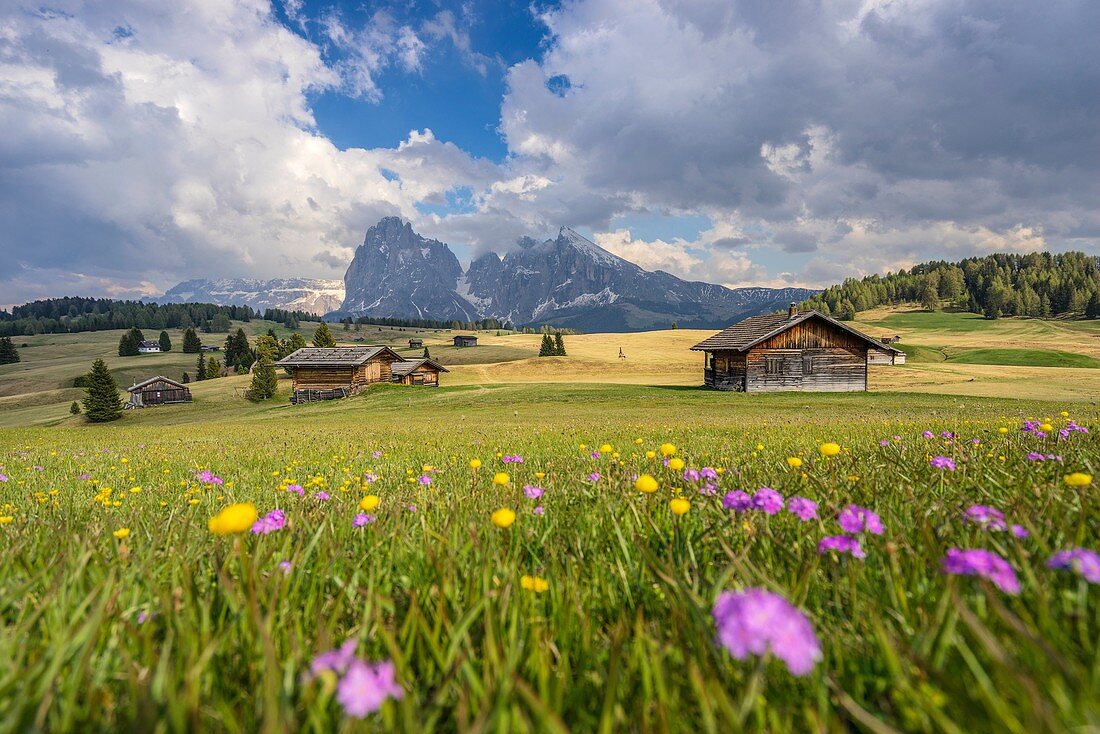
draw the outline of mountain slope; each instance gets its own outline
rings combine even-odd
[[[344,299],[344,289],[342,281],[302,278],[265,280],[249,279],[198,279],[181,282],[167,291],[157,301],[163,303],[212,303],[220,305],[247,305],[262,311],[267,308],[298,310],[319,314],[324,314],[340,306]]]

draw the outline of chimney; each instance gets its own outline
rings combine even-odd
[[[788,315],[789,319],[793,319],[798,316],[798,307],[796,302],[791,302],[789,306],[789,310]]]

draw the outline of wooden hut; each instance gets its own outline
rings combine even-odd
[[[367,384],[392,381],[391,365],[402,357],[386,346],[356,346],[352,347],[318,348],[303,348],[278,361],[275,365],[288,369],[293,376],[292,403],[307,402],[345,397],[357,393]]]
[[[815,310],[800,313],[793,302],[787,312],[750,317],[695,345],[692,350],[705,352],[704,381],[707,387],[723,390],[758,392],[794,390],[809,391],[866,391],[870,352],[900,353],[900,351]]]
[[[419,348],[423,347],[423,339],[417,338],[412,338],[408,340],[409,348]]]
[[[126,408],[140,408],[159,405],[186,402],[190,402],[192,398],[189,388],[183,384],[163,376],[157,376],[135,384],[127,388],[130,398]]]
[[[456,347],[477,347],[477,337],[470,335],[457,335],[453,337],[453,345]]]
[[[439,374],[448,371],[444,366],[428,358],[414,360],[406,360],[393,363],[391,367],[394,382],[399,384],[410,385],[439,386]]]

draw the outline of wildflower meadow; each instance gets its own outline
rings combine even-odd
[[[720,396],[630,387],[530,387],[437,392],[410,414],[401,393],[382,390],[336,404],[282,409],[240,420],[172,423],[151,411],[116,426],[0,431],[0,731],[697,731],[1042,732],[1100,727],[1100,446],[1092,406],[910,396]]]

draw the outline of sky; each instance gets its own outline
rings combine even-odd
[[[548,237],[567,224],[642,267],[731,286],[823,286],[850,277],[985,253],[1078,250],[1100,255],[1100,4],[1092,0],[1003,1],[999,0],[586,0],[517,2],[326,0],[0,0],[0,306],[60,295],[154,296],[188,277],[341,277],[368,227],[387,215],[401,216],[420,233],[449,243],[464,262],[489,250],[504,254],[522,235]]]

